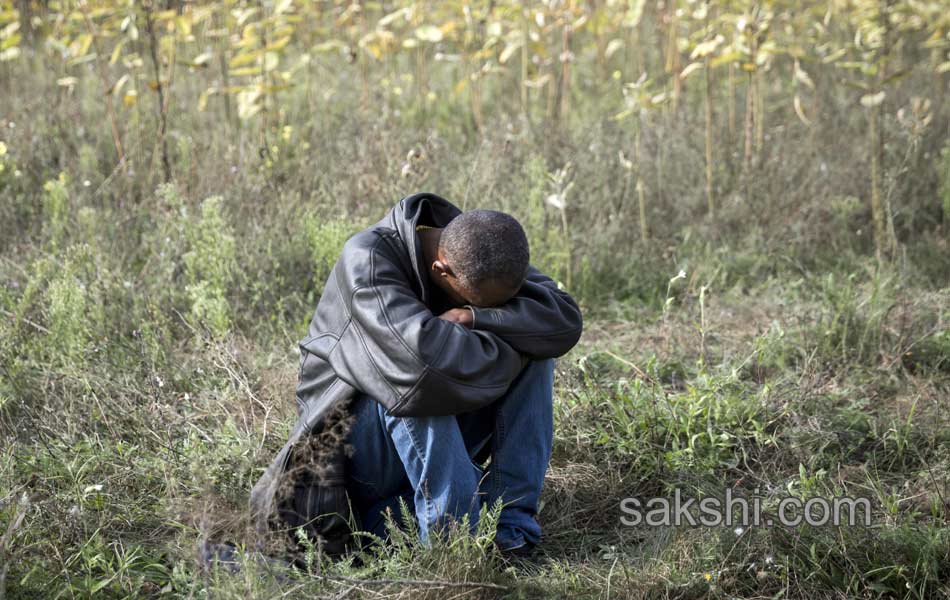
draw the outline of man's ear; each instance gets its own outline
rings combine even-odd
[[[440,277],[446,278],[454,276],[454,274],[450,266],[441,260],[435,260],[432,264],[431,269]]]

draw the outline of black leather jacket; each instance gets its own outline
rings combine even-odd
[[[428,416],[457,414],[483,407],[501,397],[529,359],[553,358],[564,354],[575,345],[582,331],[582,318],[575,301],[553,281],[532,267],[518,295],[498,308],[471,307],[475,318],[472,329],[440,319],[433,311],[437,291],[430,282],[416,229],[420,225],[443,227],[462,211],[434,194],[422,193],[403,198],[381,221],[349,239],[328,280],[306,335],[300,343],[301,365],[297,391],[298,421],[287,443],[251,492],[251,508],[260,528],[281,511],[278,485],[295,445],[308,433],[320,431],[328,414],[359,392],[372,396],[396,416]],[[337,486],[342,496],[342,458],[337,468],[323,469],[317,485],[324,488]],[[311,497],[302,522],[308,522],[326,508]]]

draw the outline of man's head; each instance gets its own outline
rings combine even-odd
[[[529,263],[529,248],[525,232],[516,219],[505,213],[489,210],[472,210],[461,214],[450,222],[442,231],[438,248],[438,258],[431,265],[433,279],[456,302],[478,306],[496,306],[504,303],[516,294],[524,281]]]

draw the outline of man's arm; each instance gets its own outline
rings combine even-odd
[[[583,327],[580,309],[568,293],[559,289],[555,282],[533,267],[529,267],[527,278],[518,293],[502,306],[489,308],[471,307],[474,329],[494,333],[521,354],[534,359],[554,358],[566,353],[578,342]]]
[[[386,245],[388,241],[376,234],[372,238],[352,239],[335,269],[337,279],[350,320],[334,349],[330,352],[327,359],[337,375],[361,391],[375,398],[395,416],[424,416],[458,414],[485,406],[501,396],[518,375],[525,362],[516,350],[497,336],[487,331],[473,331],[462,325],[435,316],[416,296],[408,282],[406,273],[396,264]]]

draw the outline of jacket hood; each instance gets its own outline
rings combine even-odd
[[[376,226],[395,230],[409,253],[414,271],[422,294],[422,302],[428,305],[430,284],[427,274],[428,266],[423,264],[424,259],[420,240],[415,229],[420,225],[439,228],[443,228],[462,212],[458,207],[438,195],[426,192],[421,192],[403,198],[389,211]]]

